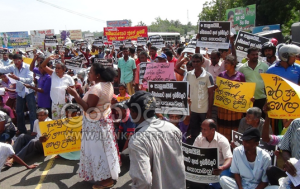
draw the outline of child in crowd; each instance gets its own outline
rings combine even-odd
[[[117,97],[118,102],[120,102],[124,101],[129,100],[131,96],[127,93],[126,86],[126,85],[122,83],[120,84],[119,85],[119,93]]]

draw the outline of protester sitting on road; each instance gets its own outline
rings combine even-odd
[[[4,142],[11,143],[11,138],[16,134],[16,130],[15,126],[12,122],[10,116],[9,118],[9,113],[7,108],[0,107],[0,142]],[[2,98],[0,95],[0,99]]]
[[[120,150],[120,152],[122,152],[128,148],[128,143],[130,138],[134,133],[135,127],[136,125],[132,122],[132,118],[131,118],[129,109],[128,108],[125,103],[127,102],[125,101],[118,103],[115,106],[116,111],[116,115],[121,121],[119,122],[118,137],[118,146]]]
[[[226,176],[221,177],[220,180],[221,187],[224,189],[238,189],[242,188],[247,189],[252,189],[256,188],[262,189],[268,186],[268,179],[266,173],[267,168],[271,165],[271,157],[267,152],[262,149],[258,147],[260,138],[259,130],[255,128],[251,128],[244,133],[242,137],[243,143],[244,144],[234,149],[233,153],[233,157],[231,165],[230,170],[234,175],[234,178]]]
[[[16,118],[15,111],[12,111],[14,110],[10,108],[12,107],[5,105],[7,104],[4,104],[2,96],[0,96],[0,108],[4,108],[7,112],[9,117],[10,117],[13,123],[16,124]]]
[[[51,120],[48,116],[49,113],[47,109],[43,108],[39,108],[36,113],[38,118],[36,121],[35,119],[33,131],[30,135],[25,134],[21,134],[16,140],[14,143],[13,148],[16,153],[20,158],[24,160],[27,157],[32,155],[36,153],[39,153],[43,154],[43,147],[41,142],[45,141],[46,139],[42,134],[40,130],[39,123],[40,122],[47,121],[51,121]]]
[[[265,120],[260,116],[262,116],[262,112],[260,108],[256,107],[252,107],[247,110],[246,117],[242,118],[239,124],[238,131],[238,132],[243,134],[248,129],[253,127],[258,129],[260,134],[260,136],[262,136],[262,132],[265,122]],[[269,134],[270,134],[274,133],[272,131],[271,125],[269,125]]]
[[[232,173],[230,171],[230,167],[232,160],[232,154],[229,142],[227,138],[221,134],[216,131],[217,130],[217,126],[215,122],[211,119],[207,119],[202,122],[201,127],[201,133],[196,139],[193,145],[194,146],[202,148],[218,148],[219,150],[219,165],[218,169],[213,170],[213,174],[216,175],[220,175],[220,177],[224,176],[233,177]],[[205,184],[203,184],[191,183],[190,188],[200,188],[205,186]],[[219,183],[212,183],[208,185],[210,185],[215,189],[220,189],[221,187]]]
[[[9,167],[12,167],[11,160],[6,160],[11,157],[12,160],[24,166],[28,169],[32,169],[37,167],[39,165],[32,164],[34,165],[28,165],[21,159],[16,155],[11,145],[9,144],[4,143],[0,142],[0,168],[4,167],[3,166],[4,164]],[[0,174],[1,173],[1,169],[0,170]]]
[[[119,86],[119,95],[118,93],[117,98],[118,102],[120,102],[124,101],[129,100],[131,96],[127,93],[127,89],[125,84],[124,83],[120,83]]]
[[[290,159],[295,157],[298,161],[300,158],[300,150],[299,145],[300,139],[299,141],[300,135],[299,136],[300,122],[300,118],[296,118],[291,124],[288,129],[286,133],[283,137],[279,145],[280,150],[282,150],[282,156],[284,160],[284,170],[274,166],[270,166],[267,171],[268,178],[270,182],[271,185],[279,185],[278,180],[283,177],[287,177],[286,171],[289,174],[294,177],[298,175],[299,176],[295,167],[291,162]],[[298,186],[294,186],[296,187],[300,187],[300,185]]]
[[[180,130],[170,123],[166,121],[157,119],[155,117],[155,111],[156,101],[152,94],[144,91],[137,91],[131,98],[127,105],[130,109],[131,116],[134,122],[138,125],[135,130],[135,134],[131,137],[128,145],[130,160],[130,168],[129,173],[132,179],[132,189],[149,189],[147,188],[160,189],[186,188],[185,179],[185,174],[184,159],[181,144],[181,134]],[[153,136],[148,136],[152,134],[153,132]]]

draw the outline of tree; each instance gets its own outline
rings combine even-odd
[[[135,26],[146,26],[146,24],[142,21],[138,22],[139,23]]]

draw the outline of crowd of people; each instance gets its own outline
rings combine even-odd
[[[300,48],[294,45],[285,44],[276,49],[277,44],[274,40],[263,44],[262,49],[252,47],[248,49],[245,63],[238,63],[234,43],[234,36],[230,36],[230,49],[217,49],[210,51],[197,47],[194,52],[185,52],[185,44],[169,45],[160,49],[149,43],[145,46],[121,47],[117,49],[101,46],[70,48],[66,46],[62,52],[58,47],[55,51],[50,47],[46,50],[35,49],[27,52],[4,53],[0,62],[1,86],[6,90],[0,98],[0,166],[12,166],[14,161],[32,169],[38,165],[27,165],[24,161],[29,157],[43,153],[43,144],[48,138],[40,133],[39,122],[55,120],[83,115],[82,133],[96,133],[100,136],[106,136],[105,140],[90,140],[82,138],[80,151],[58,154],[56,158],[63,158],[67,160],[80,160],[79,177],[87,181],[95,181],[93,188],[111,188],[117,180],[122,162],[119,154],[130,154],[130,175],[132,179],[132,188],[142,189],[151,188],[159,189],[174,188],[243,188],[247,189],[279,187],[279,179],[287,176],[286,172],[293,176],[298,174],[290,159],[294,158],[299,159],[299,136],[300,119],[290,120],[283,120],[286,133],[276,133],[272,129],[268,115],[269,105],[266,100],[265,85],[260,73],[272,73],[300,85],[300,65],[294,62],[299,59]],[[189,99],[190,115],[186,116],[172,114],[164,115],[155,113],[156,101],[152,94],[147,91],[147,87],[140,82],[140,66],[142,62],[174,64],[174,74],[177,81],[188,81],[190,89]],[[220,175],[220,182],[210,184],[186,182],[182,142],[201,148],[219,148],[219,167],[213,171],[213,175]],[[256,85],[254,97],[250,99],[254,105],[245,113],[237,112],[214,106],[214,94],[218,87],[215,82],[217,77],[239,82],[254,82]],[[281,152],[276,154],[284,159],[284,167],[271,166],[271,159],[268,153],[258,147],[260,138],[272,145],[279,145]],[[86,61],[80,69],[70,69],[64,61],[75,57],[84,57]],[[233,130],[242,133],[243,145],[238,147],[233,144],[231,134]],[[117,66],[105,68],[101,63],[94,63],[95,58],[111,59]],[[32,57],[31,65],[23,62],[24,57]],[[29,117],[30,128],[28,133],[25,123]],[[165,133],[163,135],[149,137],[149,134]],[[299,187],[292,184],[288,182],[288,187]]]

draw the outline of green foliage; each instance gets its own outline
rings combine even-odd
[[[288,35],[292,24],[300,20],[299,12],[300,8],[300,0],[210,0],[212,1],[207,1],[203,4],[203,8],[199,16],[199,20],[206,21],[217,21],[217,20],[221,21],[226,20],[225,15],[226,9],[231,9],[231,8],[247,6],[247,5],[256,4],[256,26],[264,25],[281,24],[282,28],[283,35]]]
[[[170,20],[170,21],[167,19],[164,20],[159,17],[156,17],[154,23],[153,21],[149,27],[148,25],[148,32],[178,32],[182,35],[183,35],[192,30],[198,31],[197,30],[197,25],[192,25],[189,21],[186,25],[182,24],[179,20]]]

